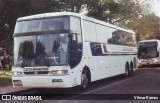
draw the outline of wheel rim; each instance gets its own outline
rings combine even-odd
[[[83,88],[86,88],[88,84],[88,79],[86,70],[84,71],[83,72],[81,78],[81,84]]]

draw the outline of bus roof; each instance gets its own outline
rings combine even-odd
[[[71,12],[54,12],[50,13],[46,13],[33,15],[32,15],[18,18],[17,21],[21,21],[26,20],[34,19],[47,18],[59,16],[68,16],[73,15],[71,16],[76,16],[80,17],[80,14]]]
[[[82,19],[90,21],[96,23],[107,26],[113,28],[117,29],[131,33],[135,34],[134,33],[132,30],[126,29],[116,26],[112,24],[110,24],[106,22],[102,21],[89,17],[85,16],[85,15],[72,12],[53,12],[51,13],[47,13],[39,14],[28,16],[18,18],[17,21],[29,20],[36,19],[47,18],[59,16],[71,16],[82,17]]]

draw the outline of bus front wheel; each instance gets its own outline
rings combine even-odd
[[[126,64],[125,69],[125,76],[128,77],[129,77],[130,73],[129,74],[130,70],[129,72],[129,66],[130,65]]]
[[[86,90],[87,86],[88,88],[89,82],[89,77],[88,72],[89,72],[87,68],[85,68],[82,70],[81,79],[81,85],[79,86],[80,88],[80,90]]]

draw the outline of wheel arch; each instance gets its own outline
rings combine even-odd
[[[131,60],[130,65],[130,67],[131,65],[133,69],[133,62]]]
[[[130,65],[128,61],[127,61],[125,65],[125,67],[128,66],[129,68]]]

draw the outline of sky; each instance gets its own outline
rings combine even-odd
[[[154,0],[152,5],[153,13],[154,11],[156,15],[160,17],[160,1]]]
[[[145,4],[145,3],[149,4],[151,7],[152,8],[148,8],[152,10],[150,11],[153,12],[158,16],[160,17],[160,0],[138,0],[141,5]],[[136,1],[137,0],[135,0],[135,1]],[[152,5],[150,5],[150,4],[151,4]]]

